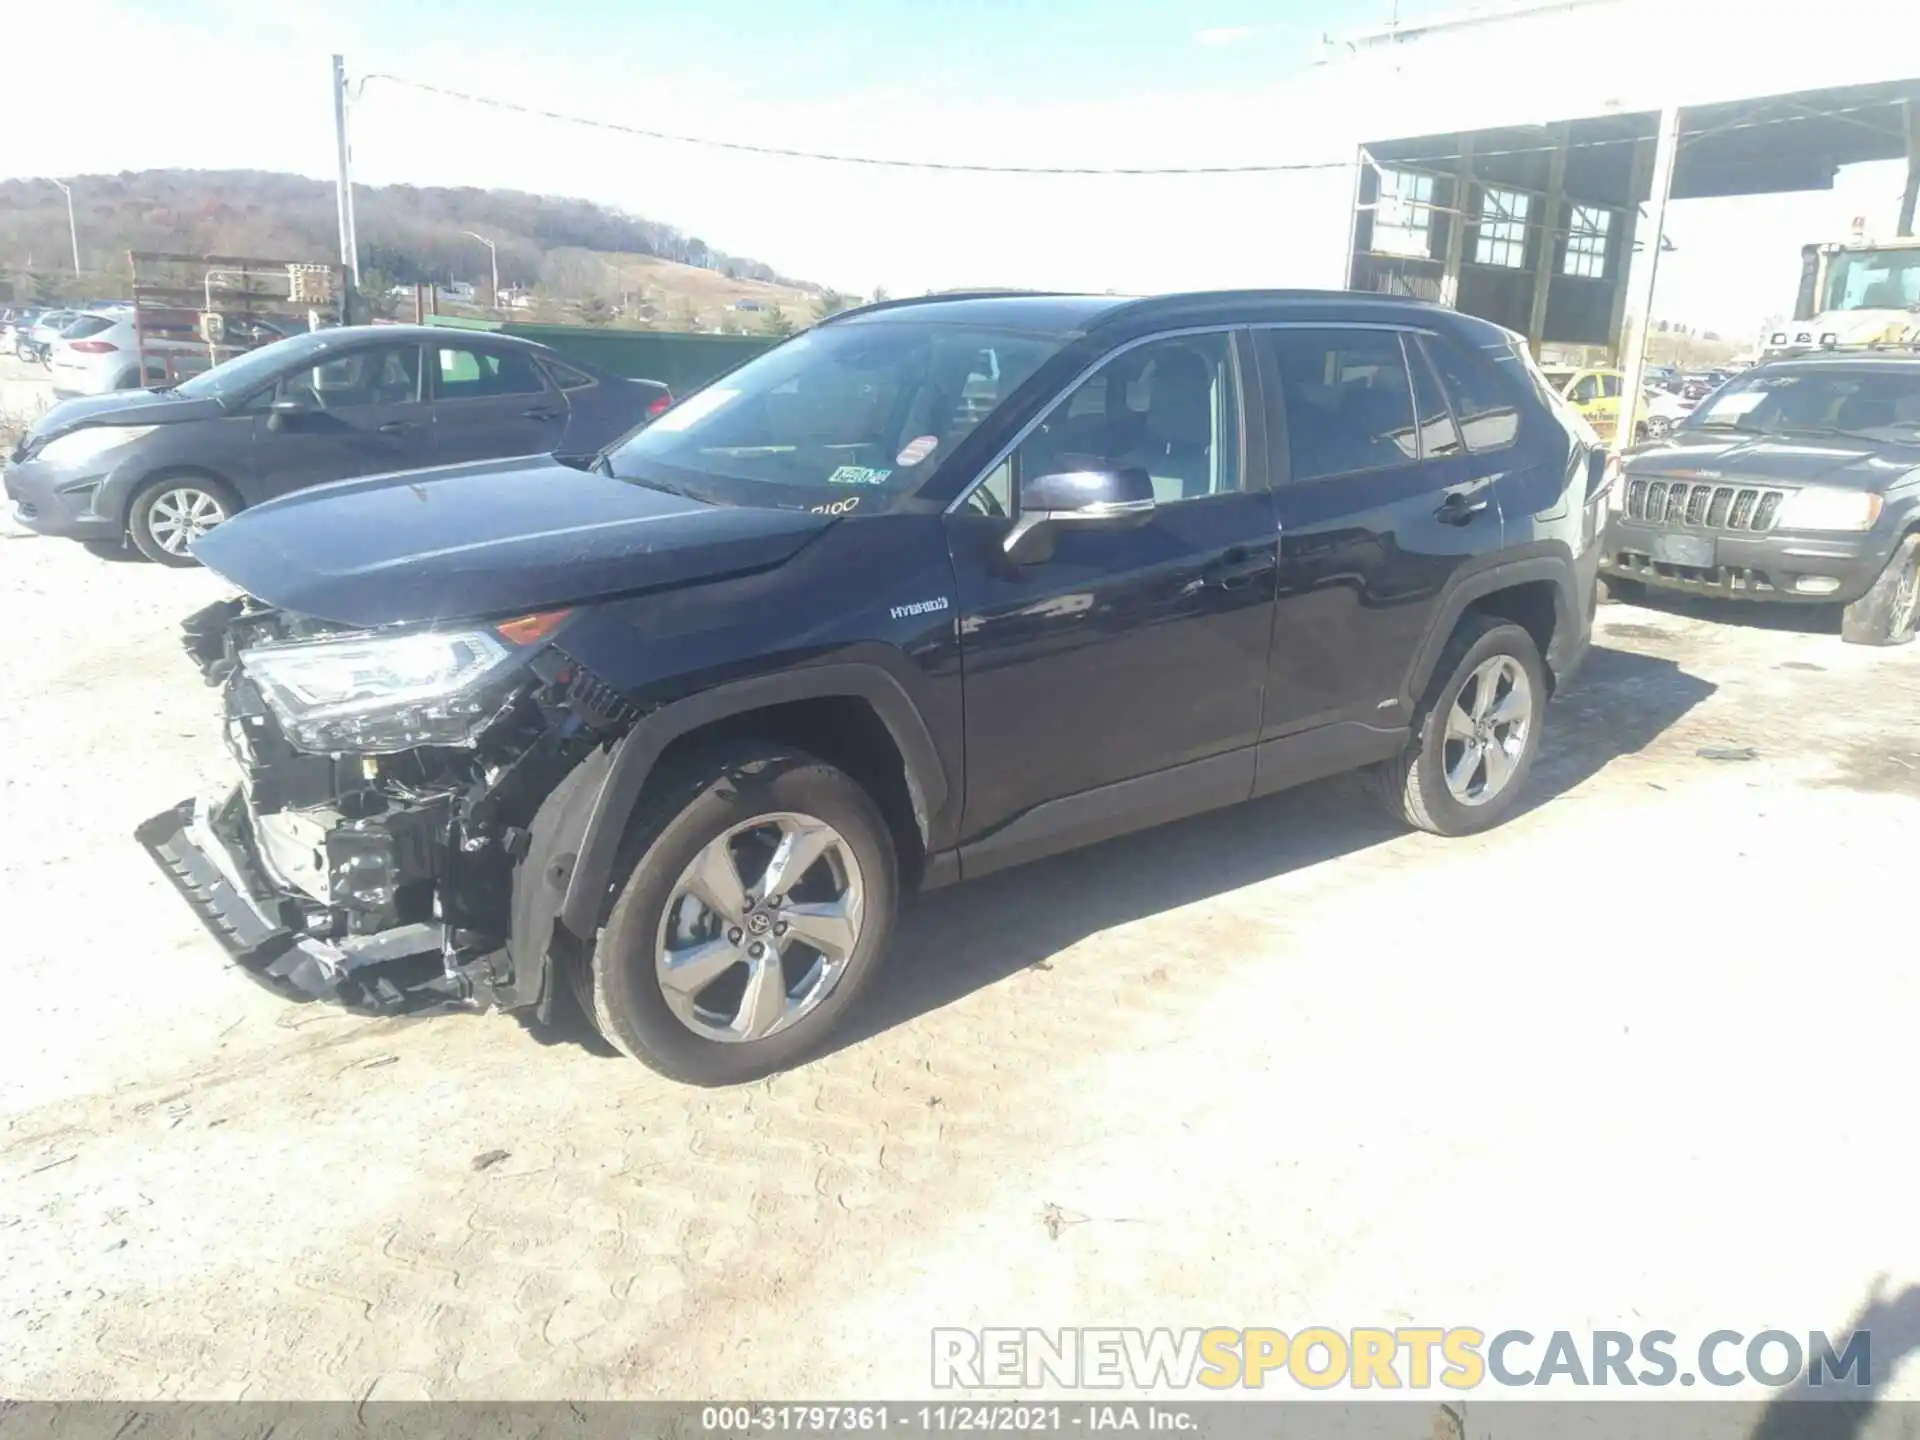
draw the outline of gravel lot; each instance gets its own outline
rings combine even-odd
[[[1915,969],[1905,916],[1920,816],[1920,649],[1869,652],[1813,628],[1616,606],[1581,681],[1556,704],[1526,814],[1477,842],[1398,834],[1340,780],[934,895],[913,910],[859,1038],[806,1070],[733,1092],[684,1091],[585,1042],[577,1021],[546,1035],[502,1016],[373,1022],[278,1002],[232,971],[130,838],[138,820],[227,775],[213,701],[171,639],[176,619],[221,590],[208,575],[112,561],[15,531],[0,536],[13,699],[0,710],[0,881],[12,921],[0,1055],[0,1393],[19,1398],[557,1397],[928,1394],[928,1328],[980,1324],[1476,1325],[1493,1328],[1843,1329],[1866,1301],[1920,1281],[1920,1228],[1911,1220]],[[1701,747],[1753,747],[1751,760],[1702,759]],[[1920,1368],[1906,1366],[1893,1392],[1920,1399]]]

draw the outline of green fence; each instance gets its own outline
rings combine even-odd
[[[556,351],[616,375],[657,380],[667,384],[676,395],[684,395],[778,343],[775,337],[627,330],[581,326],[505,322],[432,315],[428,322],[439,326],[500,332],[549,345]]]

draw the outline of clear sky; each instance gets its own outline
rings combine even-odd
[[[111,98],[73,102],[74,69],[57,63],[10,65],[0,175],[68,175],[162,166],[278,168],[327,177],[333,168],[327,55],[340,50],[355,75],[382,72],[640,126],[800,148],[995,163],[1177,164],[1344,158],[1337,138],[1316,131],[1310,107],[1285,108],[1311,72],[1321,35],[1385,22],[1394,0],[614,0],[37,0],[5,27],[14,55],[101,55],[109,66],[182,82],[110,85]],[[1029,284],[1136,290],[1228,283],[1321,283],[1327,236],[1344,234],[1346,175],[1201,179],[1054,179],[901,173],[694,150],[436,99],[374,79],[354,110],[355,177],[363,181],[490,185],[583,196],[630,209],[796,275],[859,292],[969,284]],[[1801,242],[1841,235],[1853,214],[1889,229],[1901,172],[1896,165],[1856,168],[1834,193],[1678,204],[1669,219],[1679,251],[1664,258],[1659,313],[1745,334],[1791,301]],[[1462,7],[1430,0],[1398,0],[1402,20]],[[1299,217],[1339,215],[1306,250]]]

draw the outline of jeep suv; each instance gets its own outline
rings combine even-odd
[[[1406,822],[1445,835],[1480,831],[1512,810],[1538,748],[1546,703],[1588,646],[1608,458],[1506,330],[1418,301],[1335,293],[1256,292],[1146,298],[1011,293],[884,303],[835,316],[696,393],[583,470],[527,458],[344,482],[258,505],[196,541],[195,555],[245,592],[188,619],[186,643],[222,696],[240,784],[147,821],[140,838],[243,966],[283,992],[377,1012],[446,1004],[550,1010],[569,988],[611,1045],[675,1078],[723,1084],[789,1065],[825,1042],[876,975],[902,895],[1362,766]]]
[[[1725,384],[1660,442],[1627,455],[1602,560],[1603,582],[1619,599],[1633,598],[1641,589],[1839,607],[1844,641],[1885,647],[1910,641],[1920,614],[1920,355],[1838,351],[1767,363]]]

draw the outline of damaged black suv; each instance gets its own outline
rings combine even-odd
[[[139,837],[247,971],[287,993],[379,1012],[443,1004],[550,1010],[568,988],[611,1044],[674,1077],[721,1084],[786,1066],[822,1044],[875,975],[901,895],[1360,766],[1406,821],[1445,835],[1482,830],[1512,810],[1536,752],[1547,698],[1586,651],[1608,474],[1590,429],[1550,392],[1510,332],[1419,302],[1346,294],[1251,292],[1145,299],[1007,293],[886,303],[833,318],[697,393],[584,468],[526,459],[344,482],[258,506],[197,541],[195,555],[245,593],[190,617],[185,641],[223,700],[238,787],[147,821]]]

